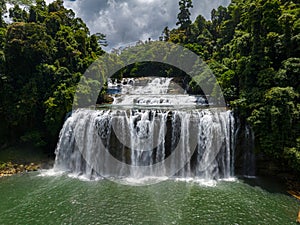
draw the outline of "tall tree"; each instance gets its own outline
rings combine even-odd
[[[169,41],[170,37],[170,31],[168,27],[169,26],[166,26],[163,31],[163,40],[165,41]]]
[[[13,8],[9,9],[9,17],[15,22],[27,22],[28,18],[28,15],[26,11],[24,10],[26,9],[22,9],[18,6],[20,5],[15,5]]]
[[[192,22],[190,18],[191,13],[190,12],[190,8],[193,8],[192,0],[180,0],[179,3],[179,9],[180,11],[177,17],[178,21],[178,22],[175,24],[180,26],[180,29],[188,31],[188,29]]]

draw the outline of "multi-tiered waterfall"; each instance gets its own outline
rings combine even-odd
[[[204,96],[191,96],[187,94],[169,78],[140,78],[138,79],[125,79],[121,82],[110,81],[108,85],[108,92],[112,93],[114,100],[112,105],[96,109],[80,109],[72,113],[72,116],[67,119],[61,131],[56,153],[55,169],[66,170],[78,175],[83,174],[91,178],[96,177],[141,179],[147,177],[169,177],[211,179],[229,178],[233,176],[234,158],[234,119],[231,112],[223,108],[209,106]]]

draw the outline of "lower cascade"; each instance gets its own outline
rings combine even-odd
[[[55,170],[70,172],[78,176],[83,175],[91,179],[102,177],[115,179],[124,178],[142,179],[149,177],[186,178],[212,180],[231,178],[234,174],[235,122],[233,113],[223,108],[203,107],[204,101],[200,101],[188,95],[180,95],[181,102],[193,101],[192,107],[177,108],[167,107],[164,101],[156,101],[149,107],[139,107],[142,105],[136,105],[129,108],[123,105],[113,104],[112,107],[99,109],[78,109],[66,120],[62,129],[56,151]],[[126,103],[130,102],[139,104],[144,99],[149,99],[149,96],[136,95],[131,89],[131,95],[127,97],[118,95],[114,97],[115,101],[119,99]],[[165,94],[171,103],[176,100],[176,95],[171,96],[167,91],[162,92],[155,89],[155,94],[159,94],[160,98]],[[202,107],[194,107],[196,104],[202,104]],[[166,85],[160,85],[166,90]],[[165,80],[169,84],[171,79]],[[148,86],[154,86],[149,82]],[[141,101],[136,101],[136,97]],[[139,83],[135,81],[130,83]]]
[[[178,110],[174,111],[152,110],[94,110],[82,109],[75,112],[66,121],[61,131],[60,138],[56,151],[55,169],[65,170],[78,174],[85,174],[91,178],[95,176],[112,177],[126,177],[141,178],[149,176],[153,177],[170,176],[187,178],[194,177],[202,179],[210,179],[229,178],[233,176],[234,158],[234,119],[231,112],[218,109],[197,109],[189,111]]]

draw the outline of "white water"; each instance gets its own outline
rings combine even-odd
[[[69,171],[76,175],[84,175],[90,178],[101,176],[111,178],[124,178],[128,181],[133,180],[138,181],[155,178],[164,179],[168,177],[175,177],[179,179],[211,180],[222,179],[229,179],[233,176],[234,158],[233,152],[234,138],[234,120],[231,112],[223,109],[171,109],[165,106],[166,102],[157,99],[167,98],[172,106],[179,100],[188,105],[195,104],[196,97],[187,95],[175,95],[167,94],[171,79],[165,78],[156,78],[151,81],[147,81],[145,86],[135,86],[137,80],[131,79],[121,86],[121,92],[127,93],[115,97],[114,108],[98,110],[80,109],[73,113],[71,117],[67,119],[61,131],[56,153],[55,169]],[[153,106],[155,108],[124,109],[117,106],[132,104],[138,97],[141,105]],[[143,89],[145,94],[144,96],[140,94]],[[112,82],[108,85],[112,87]]]
[[[135,94],[136,95],[145,95],[149,94],[156,95],[165,94],[168,92],[168,88],[172,79],[173,78],[145,78],[141,79],[125,78],[120,82],[116,81],[117,80],[113,81],[110,79],[108,81],[108,88],[111,89],[119,89],[120,93],[120,94],[127,95]]]
[[[126,78],[119,82],[115,81],[109,80],[108,85],[108,90],[112,93],[114,93],[114,100],[113,104],[120,106],[134,106],[132,105],[141,106],[171,106],[175,107],[203,105],[207,105],[206,99],[202,96],[192,96],[185,94],[185,91],[178,85],[172,81],[172,78],[153,78],[142,78],[136,79],[130,78]],[[172,89],[169,88],[172,83]]]

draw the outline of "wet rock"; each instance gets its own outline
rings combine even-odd
[[[34,171],[37,171],[40,167],[41,166],[33,163],[28,164],[30,165],[26,165],[20,164],[21,165],[15,164],[11,164],[13,163],[9,162],[1,165],[0,172],[0,177],[4,177],[13,175],[19,173]]]

